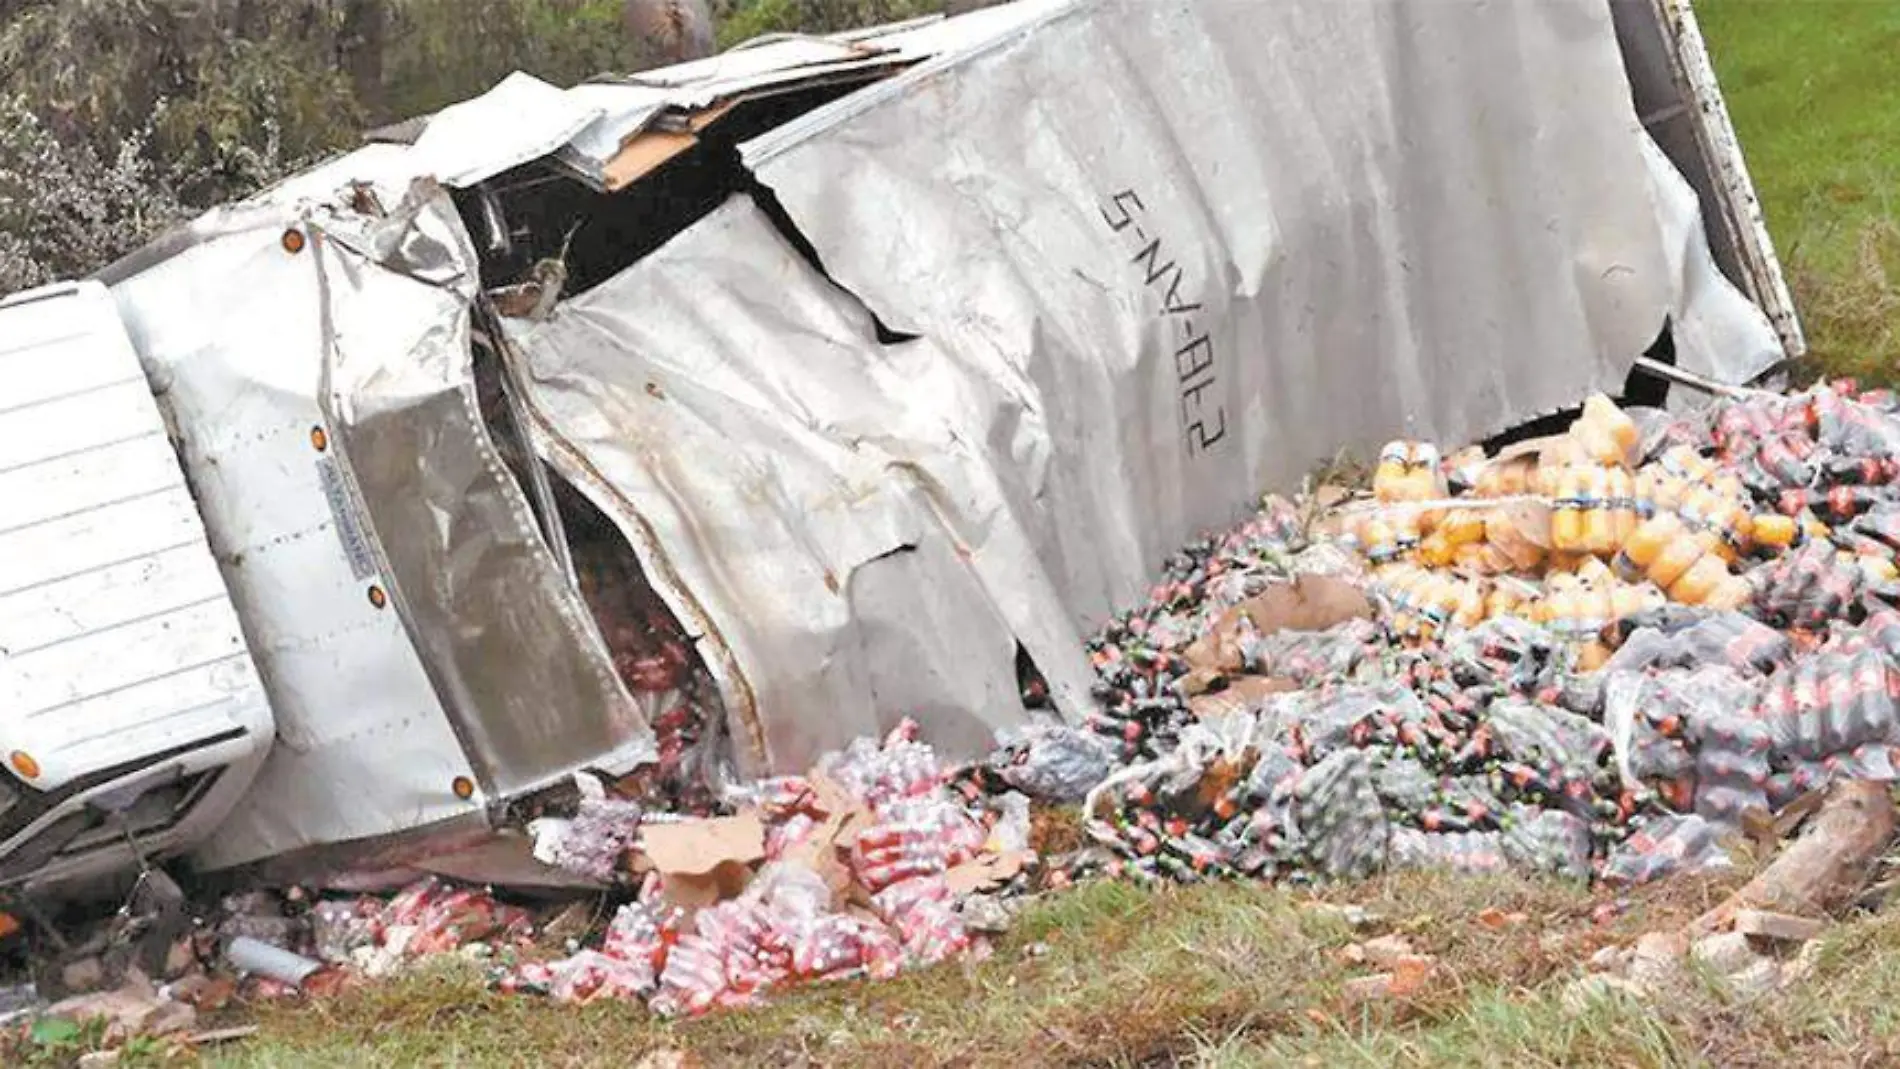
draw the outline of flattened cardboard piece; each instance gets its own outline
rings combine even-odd
[[[742,862],[729,860],[720,863],[705,873],[663,873],[661,886],[665,899],[673,905],[690,910],[706,907],[737,896],[743,892],[752,879],[752,867]]]
[[[729,817],[645,824],[640,832],[642,850],[662,876],[682,875],[706,875],[725,863],[756,864],[765,858],[763,823],[756,812],[748,811]]]
[[[1211,667],[1199,667],[1191,670],[1180,679],[1179,685],[1184,693],[1191,698],[1206,694],[1227,679],[1226,674]]]
[[[1217,692],[1203,693],[1189,699],[1188,710],[1198,719],[1213,719],[1233,713],[1247,711],[1274,695],[1299,689],[1298,684],[1286,679],[1250,675],[1232,678],[1225,688]]]
[[[1285,630],[1322,631],[1355,617],[1370,617],[1373,608],[1360,588],[1333,577],[1301,573],[1290,583],[1276,585],[1263,593],[1222,613],[1210,630],[1186,649],[1185,656],[1191,668],[1210,668],[1226,673],[1238,673],[1244,666],[1239,643],[1241,619],[1250,619],[1258,632],[1264,636]]]
[[[709,905],[740,893],[750,881],[753,868],[765,858],[763,826],[756,812],[747,811],[731,817],[649,824],[641,829],[641,850],[647,862],[660,874],[666,897],[676,905],[691,908]]]
[[[1022,871],[1031,856],[1027,851],[1007,851],[999,853],[984,855],[953,867],[946,872],[945,879],[953,893],[961,896],[1000,886]]]
[[[832,891],[832,905],[851,899],[854,879],[842,853],[854,842],[859,831],[873,823],[874,819],[865,807],[834,781],[819,772],[814,772],[808,777],[825,818],[807,839],[784,853],[783,860],[810,868],[821,876]]]

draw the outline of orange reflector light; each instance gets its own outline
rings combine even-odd
[[[387,596],[383,589],[379,586],[372,585],[369,589],[368,594],[369,601],[375,608],[380,609],[384,608],[387,603]]]
[[[281,240],[282,247],[289,253],[293,255],[300,253],[305,248],[306,242],[305,235],[298,229],[292,228],[284,231]]]
[[[310,440],[314,449],[319,452],[326,451],[328,442],[326,430],[320,427],[313,427],[310,433]]]
[[[22,751],[13,751],[9,759],[14,770],[22,777],[30,780],[38,778],[42,770],[37,761],[30,755]]]
[[[466,801],[473,797],[475,790],[475,784],[467,777],[457,776],[452,783],[452,790],[457,798]]]

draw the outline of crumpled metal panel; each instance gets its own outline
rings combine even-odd
[[[1344,447],[1366,455],[1400,434],[1462,443],[1623,381],[1630,362],[1658,336],[1673,300],[1636,125],[1607,6],[1597,0],[1528,4],[1299,2],[1262,7],[1242,0],[1171,4],[1081,1],[1029,33],[953,63],[932,62],[764,136],[744,153],[835,277],[894,329],[936,340],[1010,400],[990,413],[946,394],[939,403],[971,442],[984,442],[1035,545],[1034,562],[971,547],[998,585],[1031,566],[1047,570],[1071,619],[1095,620],[1137,595],[1154,564],[1194,531],[1229,521],[1259,488],[1285,487]]]
[[[548,155],[582,131],[602,113],[589,102],[518,70],[481,96],[451,106],[432,116],[412,150],[424,162],[415,173],[434,177],[447,186],[467,187],[522,163]]]
[[[1770,318],[1723,274],[1706,239],[1700,202],[1694,189],[1651,138],[1645,136],[1643,148],[1653,183],[1658,225],[1675,294],[1670,325],[1677,366],[1718,382],[1747,383],[1784,358],[1786,352]],[[1708,398],[1683,390],[1672,390],[1669,399],[1670,408],[1679,410],[1706,403]]]
[[[698,642],[721,691],[742,772],[797,768],[859,736],[885,731],[908,713],[928,724],[933,743],[964,754],[984,751],[994,728],[1020,719],[1011,631],[936,510],[947,505],[963,517],[980,518],[987,502],[982,492],[948,503],[927,473],[927,458],[965,455],[942,419],[915,395],[926,379],[951,382],[951,362],[929,346],[905,347],[895,359],[877,346],[870,318],[803,262],[748,200],[730,203],[637,266],[560,308],[543,324],[510,323],[531,367],[531,405],[554,441],[549,459],[628,536],[656,590]]]
[[[640,73],[614,81],[586,84],[567,90],[574,101],[599,108],[600,116],[563,146],[556,157],[597,187],[603,183],[605,167],[625,143],[662,113],[696,111],[734,97],[833,78],[855,71],[869,71],[967,50],[1033,25],[1046,11],[1062,6],[1068,0],[1019,0],[952,19],[936,18],[826,37],[802,36],[731,50],[705,59]]]
[[[193,855],[197,865],[215,870],[310,846],[380,836],[481,814],[481,799],[457,799],[450,784],[471,771],[415,648],[395,613],[376,608],[366,595],[370,585],[385,583],[359,513],[339,483],[334,451],[314,448],[326,419],[317,402],[323,357],[318,274],[309,248],[293,256],[279,238],[298,218],[281,209],[275,222],[211,237],[116,282],[111,291],[171,429],[213,551],[235,602],[270,702],[277,735],[247,797]]]
[[[744,149],[842,291],[807,264],[747,201],[729,203],[617,278],[562,305],[546,324],[513,326],[530,360],[545,449],[631,537],[674,610],[698,630],[751,770],[796,770],[816,752],[910,712],[952,753],[975,752],[984,731],[1022,717],[1009,693],[1014,642],[1021,641],[1071,715],[1087,707],[1082,634],[1141,593],[1156,564],[1196,531],[1232,521],[1263,488],[1289,488],[1314,463],[1403,434],[1463,442],[1620,384],[1683,298],[1682,219],[1661,213],[1607,10],[1600,2],[1366,4],[1130,1],[1040,5],[1035,19],[809,114]],[[880,345],[870,314],[915,339]]]
[[[582,601],[542,539],[529,504],[489,438],[477,399],[469,344],[476,257],[447,194],[431,183],[418,183],[408,199],[386,218],[326,220],[316,245],[324,289],[325,333],[329,341],[322,401],[387,566],[393,596],[487,794],[508,797],[555,781],[586,765],[624,771],[656,755],[652,731],[613,671],[607,650]]]

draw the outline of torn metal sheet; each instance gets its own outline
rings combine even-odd
[[[1652,177],[1658,227],[1676,297],[1669,321],[1677,366],[1720,383],[1749,383],[1785,357],[1782,342],[1768,316],[1722,273],[1704,236],[1703,219],[1696,192],[1652,140],[1645,135],[1642,151]],[[1673,409],[1698,403],[1699,399],[1672,390],[1669,403]]]
[[[871,77],[933,57],[961,52],[1034,25],[1046,12],[1067,4],[1068,0],[1022,0],[953,19],[935,18],[829,37],[795,36],[752,47],[743,46],[706,59],[608,81],[587,84],[568,90],[572,97],[600,110],[600,116],[560,149],[556,159],[596,188],[617,188],[614,163],[625,147],[662,115],[692,115],[743,97],[819,84],[845,77]]]
[[[451,187],[463,188],[525,162],[550,154],[585,129],[600,115],[600,109],[565,90],[516,71],[484,95],[451,106],[432,116],[412,149],[422,162],[415,173],[430,176]]]
[[[506,798],[563,779],[585,765],[623,772],[656,756],[653,732],[618,678],[585,605],[545,543],[529,503],[491,441],[476,396],[470,342],[476,255],[445,191],[420,182],[400,208],[381,220],[334,220],[324,224],[317,246],[328,345],[322,401],[335,439],[388,566],[389,590],[424,659],[486,794]]]
[[[1165,5],[1130,2],[1031,5],[1030,18],[787,124],[744,151],[842,290],[828,284],[746,200],[732,201],[617,278],[563,305],[542,325],[510,324],[528,357],[548,454],[630,535],[682,618],[695,620],[750,771],[795,769],[817,752],[911,712],[955,755],[1022,714],[1010,691],[1013,642],[1021,641],[1069,713],[1087,706],[1081,634],[1140,593],[1155,563],[1198,530],[1220,525],[1343,448],[1369,452],[1393,434],[1467,441],[1621,382],[1673,313],[1717,306],[1683,297],[1697,267],[1680,212],[1663,222],[1606,6],[1586,0],[1553,4],[1281,5],[1264,33],[1256,5],[1230,0]],[[881,344],[872,318],[915,339]]]
[[[957,62],[931,62],[748,144],[744,154],[837,279],[894,330],[929,337],[1011,388],[1028,433],[999,438],[988,416],[950,414],[971,441],[1000,442],[991,465],[1014,476],[1012,498],[1073,618],[1093,621],[1134,597],[1151,565],[1195,531],[1226,523],[1257,487],[1285,486],[1344,447],[1365,455],[1394,434],[1466,442],[1623,381],[1631,359],[1658,337],[1674,299],[1608,7],[1588,0],[1535,5],[1294,3],[1280,6],[1264,34],[1254,4],[1216,0],[1182,5],[1078,3],[1028,34]],[[999,581],[1025,562],[997,560]],[[980,568],[994,555],[973,545]]]
[[[509,323],[529,362],[531,404],[558,444],[549,459],[621,527],[670,609],[698,636],[702,655],[720,687],[742,772],[799,767],[859,736],[882,734],[909,714],[927,726],[934,744],[968,754],[986,750],[994,729],[1020,719],[1012,633],[943,521],[923,459],[963,454],[946,425],[913,395],[921,375],[943,378],[949,361],[921,348],[894,361],[879,349],[869,317],[807,265],[751,203],[740,198],[626,273],[563,306],[544,324]],[[981,497],[954,506],[966,516],[983,510]]]

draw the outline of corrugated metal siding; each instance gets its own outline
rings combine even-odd
[[[139,756],[267,720],[267,701],[160,413],[107,292],[95,283],[27,293],[0,306],[0,749],[32,753],[44,771],[35,785],[48,788]]]

